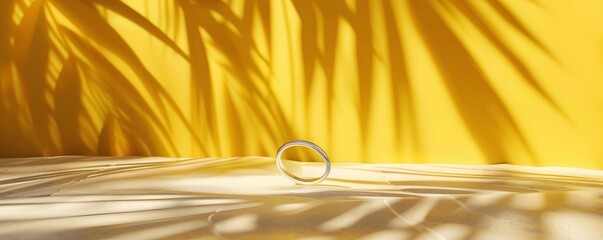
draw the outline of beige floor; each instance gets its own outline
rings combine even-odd
[[[204,239],[225,238],[248,239],[540,239],[603,239],[603,171],[545,167],[445,165],[374,164],[370,165],[344,164],[335,165],[329,179],[319,185],[309,186],[295,185],[277,171],[272,158],[255,157],[218,159],[124,158],[96,157],[55,157],[38,158],[0,159],[0,239]],[[314,166],[305,166],[311,171]]]

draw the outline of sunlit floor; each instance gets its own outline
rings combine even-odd
[[[327,180],[318,185],[308,186],[296,185],[278,172],[272,158],[255,157],[211,159],[78,157],[0,159],[0,239],[204,239],[225,238],[248,239],[540,239],[603,239],[603,171],[545,167],[524,167],[505,165],[476,165],[336,164]]]

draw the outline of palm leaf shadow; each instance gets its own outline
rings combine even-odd
[[[77,66],[74,57],[70,57],[66,62],[57,80],[54,92],[55,112],[54,117],[56,120],[59,132],[63,154],[72,155],[89,155],[94,153],[94,149],[87,145],[90,139],[84,139],[84,135],[81,131],[83,128],[80,118],[82,114],[89,124],[90,117],[87,111],[83,111],[84,107],[82,96],[82,85]]]
[[[534,36],[508,8],[498,0],[487,0],[490,6],[495,9],[495,10],[500,16],[506,20],[506,22],[512,26],[527,38],[554,61],[559,62],[555,55],[539,40]],[[541,6],[538,0],[532,0],[533,3]]]
[[[469,19],[506,58],[520,74],[532,89],[533,89],[550,105],[559,113],[567,119],[569,120],[570,118],[548,92],[538,82],[536,77],[519,57],[509,49],[491,28],[486,23],[479,14],[479,12],[472,4],[459,0],[447,0],[450,2]],[[491,6],[512,26],[525,36],[542,51],[546,53],[549,58],[558,62],[552,53],[537,39],[512,15],[508,9],[495,0],[488,0]]]
[[[356,59],[358,75],[359,100],[358,109],[358,116],[360,124],[360,143],[366,146],[369,142],[365,140],[369,138],[372,129],[369,126],[372,114],[371,107],[373,84],[373,43],[372,39],[373,31],[371,24],[370,25],[371,15],[368,1],[356,0],[357,7],[356,16],[349,21],[355,31],[356,43]],[[362,161],[365,161],[370,158],[368,151],[362,151]],[[396,112],[394,117],[398,117],[398,113]],[[395,122],[399,122],[399,119],[395,118]],[[398,128],[396,132],[400,132]],[[388,2],[382,2],[385,4]]]
[[[53,5],[79,28],[86,35],[118,56],[134,70],[152,98],[159,108],[161,112],[161,116],[168,126],[170,125],[166,107],[164,103],[169,107],[169,110],[173,111],[184,126],[191,134],[193,142],[198,146],[202,146],[201,140],[177,105],[174,100],[161,84],[156,80],[142,62],[124,40],[102,17],[93,7],[85,3],[76,2],[67,4],[61,1],[52,1]],[[172,152],[179,156],[176,148],[172,148]]]
[[[404,130],[408,130],[410,136],[412,148],[415,152],[419,152],[419,146],[420,140],[418,132],[418,121],[416,121],[416,113],[411,82],[410,82],[407,71],[408,65],[404,56],[404,52],[403,41],[399,32],[398,27],[391,3],[385,1],[383,4],[385,22],[387,30],[387,38],[389,54],[389,61],[390,81],[392,85],[393,109],[395,119],[396,133],[401,135],[406,134]],[[403,146],[401,142],[396,145]]]
[[[518,143],[532,159],[533,164],[537,164],[537,159],[515,121],[502,101],[488,82],[477,63],[437,12],[434,5],[435,1],[409,1],[412,17],[420,34],[440,71],[446,87],[452,98],[454,103],[471,135],[479,146],[487,161],[491,163],[506,162],[511,162],[511,143]]]
[[[44,1],[36,1],[26,8],[24,8],[24,15],[16,31],[14,51],[14,60],[16,64],[21,81],[19,83],[23,88],[22,94],[25,96],[27,107],[32,120],[33,129],[37,136],[33,140],[42,154],[47,155],[57,151],[56,147],[51,140],[50,117],[50,111],[48,102],[44,98],[47,88],[49,88],[46,75],[49,63],[49,39],[47,34],[48,30],[44,9]]]
[[[315,67],[318,56],[317,35],[318,37],[317,17],[313,5],[311,1],[295,0],[292,3],[300,19],[301,25],[300,39],[302,52],[303,72],[304,90],[304,99],[310,99],[310,94],[315,83],[314,82]],[[310,105],[306,103],[304,111],[307,113],[311,111]],[[310,119],[309,114],[306,114],[305,119],[307,123]],[[297,91],[293,90],[291,94],[294,96]],[[291,56],[293,55],[290,48],[289,50]]]
[[[339,38],[340,20],[342,18],[349,21],[350,17],[349,10],[343,1],[315,1],[314,3],[321,13],[323,22],[323,33],[324,39],[322,39],[324,46],[324,53],[319,60],[321,60],[322,67],[326,80],[325,85],[327,97],[326,100],[326,117],[327,129],[333,129],[334,124],[333,119],[333,114],[334,90],[335,65],[337,60],[336,56],[337,52],[337,42]],[[332,145],[333,138],[328,133],[328,142]]]
[[[187,60],[188,58],[187,54],[171,39],[163,32],[146,18],[139,13],[134,10],[124,3],[120,1],[114,0],[94,0],[92,1],[107,9],[109,9],[122,16],[126,18],[130,21],[136,24],[142,28],[148,33],[154,36],[167,46],[169,47],[182,57]]]
[[[263,76],[257,62],[253,60],[252,53],[258,51],[250,35],[252,26],[239,19],[226,4],[220,1],[198,2],[195,6],[182,1],[180,6],[189,16],[185,16],[188,32],[193,35],[189,37],[201,43],[191,43],[199,45],[212,45],[223,53],[227,61],[219,65],[236,77],[222,83],[226,88],[225,92],[234,90],[240,87],[246,91],[236,91],[236,94],[226,94],[227,98],[234,98],[225,103],[232,102],[247,103],[248,107],[242,108],[236,107],[236,109],[267,109],[266,114],[259,114],[258,119],[263,130],[267,131],[269,138],[266,147],[261,149],[264,153],[290,134],[291,130],[287,123],[282,108],[276,98],[267,78],[254,79],[254,76]],[[211,80],[202,77],[210,77],[210,70],[206,68],[207,54],[203,46],[191,46],[202,66],[197,74],[193,76],[192,82],[197,86],[201,86],[199,90],[192,89],[193,95],[207,99],[206,105],[213,103]],[[244,118],[246,113],[229,108],[229,113],[240,119]],[[237,138],[245,139],[244,132],[230,131],[234,135],[229,137],[232,141]],[[220,22],[210,14],[211,10],[223,17],[225,22]],[[209,39],[199,38],[199,29],[203,29]],[[227,22],[235,27],[235,31],[223,27]],[[213,106],[206,106],[206,115],[211,113]],[[247,144],[240,140],[228,142],[236,144]],[[261,93],[266,91],[268,94]],[[194,58],[192,64],[195,64]],[[227,106],[235,106],[228,104]]]
[[[255,31],[253,22],[259,18],[269,47],[271,39],[271,10],[269,1],[245,1],[243,17],[239,17],[226,1],[174,1],[174,15],[183,13],[190,56],[148,19],[119,0],[75,1],[68,3],[56,0],[25,2],[13,0],[0,3],[1,18],[0,49],[4,54],[0,58],[1,71],[12,68],[8,62],[15,61],[17,79],[2,72],[2,80],[24,87],[14,95],[25,95],[25,105],[32,116],[31,129],[21,130],[24,123],[9,117],[18,113],[0,104],[2,128],[16,128],[9,131],[11,137],[2,137],[2,146],[12,138],[21,139],[21,145],[34,145],[39,154],[66,152],[91,153],[90,135],[79,134],[70,125],[95,125],[90,116],[93,110],[86,109],[79,112],[69,108],[84,108],[84,94],[75,94],[85,78],[104,92],[105,107],[109,102],[121,105],[104,114],[106,124],[100,130],[103,141],[108,141],[107,135],[136,136],[128,139],[136,153],[148,155],[179,155],[172,139],[169,113],[174,112],[193,137],[193,146],[201,149],[194,155],[222,155],[225,143],[241,144],[240,134],[245,126],[240,122],[250,118],[268,135],[258,152],[267,153],[277,144],[296,134],[290,126],[263,70],[262,60],[269,66],[270,59],[259,53],[251,33]],[[442,74],[444,82],[467,128],[490,162],[510,161],[508,154],[516,142],[535,159],[529,145],[507,108],[483,75],[480,68],[435,9],[435,3],[460,11],[508,60],[531,88],[560,113],[566,115],[521,59],[495,33],[472,4],[457,0],[449,0],[447,5],[440,1],[409,2],[415,22]],[[373,86],[372,81],[374,58],[371,19],[370,4],[357,0],[354,11],[343,1],[293,1],[292,4],[301,20],[301,39],[305,100],[309,99],[318,74],[324,74],[326,91],[328,129],[333,128],[334,81],[337,64],[339,33],[342,21],[347,21],[355,32],[359,95],[358,110],[362,142],[371,135],[370,122]],[[186,118],[170,94],[152,74],[124,39],[99,12],[109,10],[138,26],[187,61],[191,69],[191,122]],[[403,40],[391,3],[384,1],[383,6],[388,47],[396,133],[411,134],[411,144],[418,148],[419,130],[411,82],[408,77]],[[488,0],[487,4],[503,19],[554,61],[554,56],[505,4],[498,0]],[[116,55],[132,69],[144,85],[144,90],[131,87],[132,81],[117,73],[117,67],[102,54],[90,50],[93,46],[81,46],[84,41],[89,41]],[[80,30],[56,37],[48,11],[53,6]],[[226,56],[222,68],[236,79],[213,79],[208,62],[216,61],[206,54],[210,46]],[[220,121],[224,117],[216,115],[216,101],[224,101],[228,107],[229,121]],[[149,93],[159,112],[148,105],[133,106],[144,101],[140,95],[145,91]],[[219,136],[217,130],[222,123],[232,127],[231,136]],[[15,7],[26,13],[19,26],[12,17]],[[64,50],[73,55],[59,57],[59,65],[52,61],[51,55]],[[7,105],[23,106],[7,94],[0,96]],[[226,93],[221,96],[213,91],[215,84],[225,84]],[[55,119],[60,138],[51,136]],[[241,147],[235,153],[246,154],[252,150]],[[177,32],[179,23],[165,20]],[[52,92],[52,77],[56,77],[57,88]],[[117,86],[131,90],[135,96],[130,96]],[[75,54],[70,45],[78,49],[88,49]],[[127,116],[119,111],[131,111],[135,116]],[[11,46],[11,35],[15,35],[15,47]],[[324,53],[318,49],[319,43],[324,43]],[[397,147],[405,138],[396,137]],[[167,147],[156,146],[162,141],[167,142]],[[34,132],[36,136],[27,137],[26,131]],[[54,102],[43,96],[54,95]],[[86,122],[76,122],[82,116]],[[8,29],[19,28],[14,33]],[[306,113],[311,110],[306,103]],[[255,135],[244,137],[258,139]],[[61,74],[54,74],[55,67]]]
[[[16,1],[8,1],[0,1],[0,53],[0,82],[0,98],[2,102],[0,106],[0,145],[0,156],[4,157],[13,156],[22,156],[43,155],[42,151],[38,145],[34,136],[23,129],[21,120],[24,111],[17,109],[22,106],[19,99],[23,96],[19,81],[19,77],[13,74],[13,65],[15,58],[15,49],[11,43],[11,39],[15,34],[18,28],[17,24],[13,20],[13,16],[15,9],[23,7]]]
[[[203,132],[211,133],[212,137],[208,139],[208,148],[214,146],[215,151],[219,154],[221,149],[219,137],[216,132],[217,126],[217,119],[214,103],[214,97],[213,84],[211,80],[211,76],[205,44],[201,37],[198,26],[193,18],[194,13],[191,12],[189,4],[185,1],[179,1],[178,3],[184,13],[184,18],[188,41],[188,45],[190,57],[191,77],[191,100],[192,124],[199,127],[195,130],[200,134]]]
[[[144,155],[155,153],[165,154],[170,151],[162,144],[157,143],[161,139],[165,139],[171,148],[175,148],[174,144],[169,137],[168,129],[162,123],[160,119],[154,112],[144,99],[135,89],[135,88],[117,68],[97,50],[84,40],[81,39],[77,34],[66,28],[60,27],[60,31],[66,36],[75,47],[85,54],[85,60],[94,63],[94,67],[86,65],[84,61],[79,62],[84,72],[88,73],[87,77],[95,80],[96,87],[103,90],[103,92],[108,94],[112,104],[114,102],[116,108],[124,108],[121,110],[114,110],[113,115],[125,121],[123,123],[130,122],[126,125],[138,135],[139,139],[131,144],[138,142],[138,146],[151,145],[142,149],[132,148],[133,153],[138,152]],[[106,138],[101,138],[99,142],[99,147],[106,143],[101,140]],[[159,129],[161,135],[159,135],[152,129]],[[104,122],[111,124],[111,117]],[[108,78],[113,82],[107,82]]]
[[[351,17],[349,11],[343,2],[339,1],[293,1],[292,3],[301,21],[301,29],[300,40],[302,49],[304,92],[304,100],[307,102],[311,97],[314,85],[317,84],[315,77],[317,61],[321,65],[325,80],[324,82],[326,99],[325,106],[325,122],[328,129],[332,129],[334,125],[333,121],[334,79],[337,49],[337,45],[340,20],[343,19],[349,21]],[[309,121],[310,117],[308,113],[312,112],[311,106],[306,104],[304,109],[306,113],[306,121]],[[319,17],[322,21],[322,39],[317,38],[319,37],[318,21]],[[324,47],[324,52],[319,51],[318,46],[319,41],[323,43]],[[332,141],[331,134],[327,134],[327,142],[332,146]]]

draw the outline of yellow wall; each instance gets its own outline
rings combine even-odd
[[[603,168],[603,0],[562,1],[442,0],[371,1],[353,0],[273,0],[123,1],[5,0],[0,3],[0,156],[44,156],[69,154],[110,155],[213,156],[273,155],[280,144],[293,139],[306,139],[321,145],[335,162],[505,163]]]

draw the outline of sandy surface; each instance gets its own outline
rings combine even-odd
[[[296,185],[278,172],[272,158],[256,157],[209,159],[75,157],[0,159],[0,239],[212,239],[219,238],[254,239],[549,239],[603,239],[603,171],[563,168],[496,165],[336,164],[329,178],[318,185],[308,186]],[[317,166],[302,166],[312,172]]]

